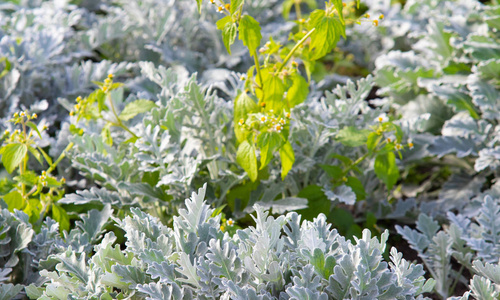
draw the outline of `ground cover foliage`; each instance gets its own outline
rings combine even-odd
[[[498,143],[500,100],[500,7],[497,1],[392,1],[388,0],[344,1],[156,1],[61,1],[24,0],[0,3],[0,156],[0,299],[427,299],[496,299],[500,298],[499,184],[497,179],[500,156]]]

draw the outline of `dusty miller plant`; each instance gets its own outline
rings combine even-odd
[[[30,286],[27,293],[31,297],[36,296],[40,299],[65,299],[69,294],[83,298],[98,297],[102,298],[143,297],[154,299],[197,298],[202,299],[299,299],[306,298],[323,299],[336,298],[423,299],[422,293],[429,291],[434,284],[432,280],[425,280],[422,266],[409,263],[393,248],[391,252],[391,260],[388,264],[382,257],[388,236],[387,232],[383,233],[380,241],[366,230],[361,238],[352,243],[341,236],[326,221],[324,215],[320,215],[313,221],[300,221],[299,214],[291,213],[276,218],[270,217],[262,207],[256,206],[255,226],[239,231],[233,237],[220,230],[220,216],[215,216],[204,200],[206,186],[186,200],[186,209],[179,210],[179,215],[174,218],[173,229],[163,225],[155,218],[137,209],[131,209],[132,214],[122,219],[114,219],[125,232],[125,249],[121,250],[113,233],[106,234],[100,244],[94,247],[94,254],[89,258],[69,247],[65,252],[48,257],[58,262],[55,271],[41,273],[49,280],[40,287]]]
[[[408,227],[396,226],[397,231],[407,240],[411,248],[416,250],[432,277],[436,280],[435,291],[444,298],[454,295],[458,283],[467,284],[466,270],[472,275],[469,286],[471,290],[460,299],[468,299],[469,294],[477,299],[495,299],[498,295],[499,283],[498,279],[500,268],[498,264],[498,258],[500,254],[500,242],[498,238],[500,207],[497,196],[486,195],[483,197],[479,197],[471,203],[472,208],[468,215],[448,213],[449,226],[440,229],[439,223],[423,213],[419,216],[415,230]],[[457,262],[461,266],[457,269],[452,267],[452,262]]]

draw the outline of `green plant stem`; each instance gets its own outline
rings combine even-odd
[[[296,13],[297,20],[299,21],[299,32],[303,31],[302,30],[302,21],[301,23],[302,16],[300,6],[300,0],[295,0],[294,3],[294,5]]]
[[[121,128],[128,132],[129,133],[135,138],[138,139],[139,137],[126,126],[120,121],[117,125]]]
[[[40,227],[42,223],[45,218],[46,213],[47,215],[48,209],[52,204],[52,197],[48,197],[49,200],[46,204],[45,202],[39,218],[36,222],[35,225],[35,227]],[[50,193],[52,192],[52,188],[49,192]]]
[[[24,196],[27,198],[31,195],[36,192],[37,188],[36,184],[35,186],[31,187],[33,188]]]
[[[24,157],[20,166],[19,172],[21,176],[23,175],[27,168],[28,156],[28,154],[27,153]],[[22,127],[24,140],[24,143],[27,147],[27,145],[26,124],[23,117],[21,120]],[[26,186],[23,182],[21,185],[21,193],[22,197],[27,199],[25,193],[26,195]]]
[[[47,170],[47,174],[51,173],[60,162],[60,161],[66,157],[66,152],[70,150],[74,145],[74,144],[72,141],[63,151],[57,159]]]
[[[109,122],[113,125],[119,127],[123,129],[129,133],[135,138],[138,139],[139,137],[134,133],[126,126],[123,124],[118,115],[115,108],[112,100],[109,93],[107,95],[107,99],[109,100],[112,111],[114,116],[116,120],[116,122]]]
[[[367,153],[360,157],[354,162],[350,165],[343,171],[343,175],[345,176],[350,170],[360,163],[369,156],[370,152],[367,152]]]
[[[258,57],[257,52],[255,49],[252,54],[253,58],[254,56],[254,61],[256,68],[258,77],[260,82],[260,86],[259,86],[262,92],[262,99],[264,99],[264,92],[263,88],[264,84],[262,74],[262,72],[260,68],[260,65]]]
[[[312,34],[315,30],[315,28],[313,28],[294,46],[290,52],[285,58],[282,64],[278,70],[278,73],[282,71],[284,67],[288,62],[296,51]]]

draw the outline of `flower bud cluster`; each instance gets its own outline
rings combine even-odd
[[[376,132],[378,135],[382,135],[387,134],[387,136],[385,136],[385,142],[389,144],[394,144],[395,150],[399,151],[403,150],[405,147],[397,138],[392,132],[387,132],[387,126],[383,126],[386,125],[389,121],[389,117],[384,113],[375,118],[374,122],[379,124],[378,125],[377,129],[376,127]],[[411,139],[408,139],[406,145],[410,150],[413,149],[414,145]]]
[[[107,78],[104,80],[104,84],[101,88],[104,93],[107,93],[111,89],[113,82],[114,75],[113,74],[109,74]]]
[[[227,219],[227,221],[225,218],[221,219],[222,224],[220,225],[220,229],[221,231],[225,231],[227,227],[233,227],[235,224],[234,220],[231,218]]]
[[[88,105],[87,102],[82,99],[83,98],[79,96],[76,98],[76,102],[77,102],[74,106],[72,111],[70,112],[70,116],[73,116],[78,115],[82,113],[86,110]]]
[[[9,120],[12,122],[16,124],[21,123],[25,121],[28,121],[39,118],[38,117],[37,113],[29,114],[30,113],[26,110],[18,112],[17,112],[13,114],[13,117]]]
[[[242,118],[238,120],[238,125],[247,130],[257,129],[261,129],[263,125],[263,127],[268,128],[268,132],[276,132],[280,133],[285,127],[288,123],[291,117],[290,112],[285,112],[283,117],[274,114],[273,110],[269,110],[268,112],[263,111],[263,112],[256,114],[252,114],[250,118],[246,120]],[[264,109],[265,105],[260,105]]]
[[[48,183],[47,182],[48,177],[46,171],[42,171],[41,175],[39,177],[40,182],[42,185],[42,186],[46,187]]]

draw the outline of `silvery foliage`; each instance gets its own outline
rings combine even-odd
[[[221,15],[206,1],[201,18],[192,1],[162,1],[158,0],[136,1],[78,1],[76,6],[73,1],[19,1],[15,4],[9,2],[0,4],[0,59],[6,59],[0,66],[9,70],[0,79],[0,130],[11,129],[6,121],[13,113],[26,109],[37,113],[50,128],[50,133],[55,139],[44,137],[45,146],[51,144],[50,155],[58,156],[67,142],[67,134],[49,126],[65,121],[67,114],[57,103],[68,109],[76,97],[89,94],[95,86],[92,81],[102,81],[110,72],[128,82],[135,82],[141,71],[135,62],[144,60],[167,65],[182,65],[192,72],[218,68],[232,68],[246,64],[247,53],[242,44],[234,45],[239,49],[230,56],[225,50],[219,33],[216,29],[215,22]],[[261,16],[262,25],[276,21],[280,6],[274,1],[253,1],[248,7],[249,11]]]
[[[351,205],[355,203],[356,197],[350,186],[344,185],[333,188],[331,184],[331,179],[319,165],[341,165],[340,159],[332,158],[334,154],[345,156],[354,161],[366,153],[366,147],[347,147],[336,141],[336,136],[340,129],[352,126],[360,130],[367,129],[376,124],[376,118],[388,109],[385,99],[366,100],[374,85],[373,77],[369,76],[363,79],[359,79],[355,82],[348,80],[344,86],[339,85],[331,91],[326,91],[325,96],[321,96],[313,92],[311,97],[293,111],[292,117],[291,138],[295,153],[296,161],[285,182],[296,193],[301,189],[311,184],[315,184],[321,186],[327,197],[335,203],[345,203]],[[363,184],[369,197],[368,202],[380,204],[384,191],[382,186],[373,171],[373,162],[367,158],[359,166],[362,172],[355,175]]]
[[[140,138],[133,143],[124,143],[131,135],[119,128],[111,128],[113,145],[107,144],[99,134],[105,124],[102,120],[88,122],[84,120],[74,124],[85,130],[83,135],[69,135],[68,140],[75,144],[69,156],[72,166],[87,178],[101,186],[79,191],[75,194],[69,194],[59,201],[63,204],[90,204],[107,203],[117,208],[139,205],[143,208],[161,205],[171,214],[178,204],[175,200],[190,194],[199,183],[209,178],[209,193],[215,197],[217,207],[223,203],[227,193],[232,187],[243,182],[246,176],[236,162],[235,139],[232,124],[233,100],[226,101],[216,95],[215,90],[210,86],[206,87],[197,83],[196,74],[189,76],[187,71],[181,67],[167,69],[161,66],[157,68],[151,62],[139,62],[144,79],[128,86],[136,92],[125,98],[122,89],[114,90],[110,97],[119,111],[127,104],[139,98],[152,99],[157,104],[156,108],[130,121],[128,125]],[[252,196],[254,202],[261,202],[279,212],[306,207],[305,199],[293,197],[283,197],[278,201],[272,201],[285,189],[277,172]],[[228,73],[228,85],[222,81],[216,87],[227,95],[235,94],[242,89],[242,83],[236,73]],[[269,185],[280,186],[269,194],[264,187]],[[237,217],[243,217],[245,213],[241,212]]]
[[[417,190],[403,187],[402,191],[409,197],[419,196],[422,200],[434,200],[420,206],[423,211],[433,214],[443,214],[451,209],[461,209],[471,199],[480,194],[489,176],[497,177],[500,156],[498,146],[498,117],[500,92],[498,85],[500,70],[500,51],[498,47],[500,25],[498,21],[498,7],[483,5],[477,1],[408,1],[385,25],[383,20],[379,25],[389,30],[397,28],[407,28],[402,36],[411,50],[394,50],[377,58],[375,62],[376,83],[381,87],[379,94],[388,96],[393,106],[402,116],[403,120],[422,118],[428,119],[412,135],[417,151],[412,155],[403,155],[403,165],[410,165],[425,157],[453,159],[454,173],[443,185],[438,197],[426,193],[424,186],[432,185],[432,179]]]
[[[61,201],[65,204],[107,203],[119,207],[140,204],[143,208],[156,200],[167,201],[183,197],[193,191],[195,186],[209,177],[209,193],[217,197],[216,204],[221,205],[230,189],[244,181],[245,175],[236,163],[232,122],[232,100],[225,101],[214,93],[213,87],[232,98],[243,85],[235,73],[222,73],[221,80],[205,88],[197,83],[195,75],[189,76],[187,71],[181,67],[167,69],[161,66],[157,68],[151,63],[141,62],[139,66],[145,79],[129,85],[136,92],[125,98],[121,89],[111,94],[115,105],[120,109],[137,98],[153,99],[158,106],[151,111],[133,119],[130,124],[131,128],[140,138],[133,144],[120,144],[130,137],[121,129],[111,130],[114,146],[107,145],[99,135],[104,123],[82,121],[76,125],[86,129],[82,136],[74,135],[69,139],[76,145],[70,156],[73,167],[102,187],[67,195]],[[362,150],[354,151],[335,142],[335,136],[339,129],[349,126],[355,126],[361,129],[367,128],[383,110],[383,106],[374,109],[364,100],[374,84],[372,78],[368,77],[355,83],[349,81],[345,87],[338,87],[321,99],[312,97],[293,111],[291,137],[297,160],[293,169],[284,181],[280,179],[278,159],[272,162],[269,177],[251,194],[248,206],[234,209],[235,216],[239,218],[252,211],[252,205],[257,202],[277,213],[306,207],[306,201],[295,196],[314,179],[319,178],[319,183],[332,201],[353,204],[356,197],[351,188],[344,185],[333,190],[326,175],[317,165],[339,163],[330,157],[333,153],[342,154],[354,159],[362,155]],[[364,179],[374,191],[379,186],[367,161]],[[143,183],[144,174],[156,174],[157,178],[148,183]]]
[[[174,217],[173,228],[165,226],[157,219],[135,208],[131,210],[132,214],[122,219],[114,218],[118,225],[125,233],[125,248],[121,250],[112,231],[106,234],[99,245],[95,245],[92,257],[77,253],[71,246],[64,252],[48,257],[58,261],[54,272],[42,270],[41,274],[48,280],[40,287],[30,286],[27,294],[45,299],[65,299],[69,296],[81,299],[127,297],[135,296],[148,299],[343,299],[349,298],[364,299],[424,299],[422,293],[430,291],[434,283],[424,278],[423,266],[407,262],[393,247],[390,264],[384,261],[381,254],[385,251],[388,232],[384,232],[380,240],[371,236],[370,231],[365,229],[362,237],[353,243],[341,236],[326,223],[326,217],[322,214],[312,221],[301,222],[299,214],[291,213],[274,218],[260,206],[255,206],[255,226],[239,231],[232,237],[220,230],[220,216],[213,216],[213,210],[204,202],[206,185],[184,202],[186,209],[179,210],[179,215]]]
[[[83,253],[83,256],[91,250],[93,245],[99,243],[104,228],[113,212],[108,204],[100,211],[94,209],[85,214],[81,214],[81,220],[75,223],[75,228],[61,236],[58,223],[50,218],[46,218],[39,230],[35,231],[29,220],[28,215],[20,211],[11,212],[4,207],[0,211],[0,299],[14,299],[25,293],[25,286],[41,280],[39,270],[51,270],[59,261],[57,255],[61,256],[69,249],[77,253]],[[0,206],[5,206],[5,202],[1,201]],[[48,256],[55,255],[53,259]]]
[[[461,298],[452,299],[466,299],[470,295],[477,299],[493,299],[498,296],[500,285],[500,268],[499,264],[500,250],[499,230],[500,210],[499,198],[486,195],[480,199],[473,201],[476,208],[470,215],[448,213],[449,226],[442,230],[437,222],[425,214],[420,215],[416,224],[416,229],[405,227],[396,226],[397,231],[407,240],[411,247],[419,254],[431,276],[436,280],[435,291],[444,298],[451,296],[454,292],[455,282],[467,283],[466,278],[462,272],[462,268],[468,270],[473,276],[469,286],[471,290]],[[460,264],[461,270],[452,269],[452,263],[453,259]]]
[[[45,115],[53,122],[55,118],[62,119],[64,112],[57,107],[54,100],[59,97],[72,99],[82,92],[88,92],[92,85],[91,80],[101,80],[110,72],[121,74],[128,68],[127,63],[116,64],[106,61],[99,63],[92,63],[90,59],[99,59],[94,52],[97,49],[84,46],[82,36],[90,34],[85,26],[96,15],[82,8],[62,2],[47,1],[28,7],[3,5],[0,10],[1,19],[5,22],[0,33],[0,57],[6,58],[10,66],[10,70],[0,80],[0,101],[2,117],[6,117],[19,110],[27,108],[45,99],[50,101],[49,110]]]

